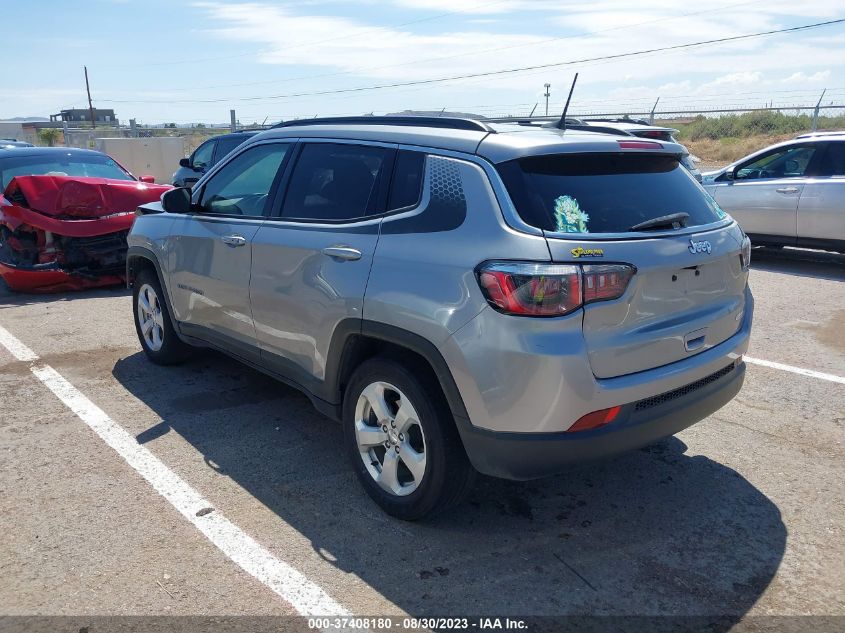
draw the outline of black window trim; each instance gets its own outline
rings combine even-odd
[[[298,146],[297,139],[285,138],[274,138],[253,143],[243,144],[227,155],[228,159],[217,163],[213,168],[204,175],[202,184],[198,188],[195,184],[192,194],[192,206],[197,211],[192,211],[189,215],[198,219],[219,218],[250,219],[254,220],[259,219],[264,220],[268,218],[270,212],[274,207],[279,189],[279,185],[287,171],[293,154]],[[280,144],[291,146],[286,152],[274,178],[261,215],[249,216],[238,214],[219,214],[205,213],[200,210],[200,203],[204,194],[207,183],[211,181],[219,171],[246,151],[261,145],[278,145]]]
[[[398,147],[396,143],[345,138],[314,137],[303,137],[298,139],[279,185],[268,220],[275,223],[308,224],[312,225],[341,227],[352,225],[356,225],[381,219],[398,211],[386,211],[387,198],[390,190]],[[348,219],[338,220],[303,218],[292,218],[282,217],[281,213],[286,199],[291,176],[297,164],[303,148],[307,144],[336,144],[379,147],[387,150],[383,166],[389,177],[382,179],[378,193],[379,199],[377,205],[378,213]],[[404,209],[399,211],[408,211]]]

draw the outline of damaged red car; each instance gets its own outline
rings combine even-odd
[[[135,217],[134,212],[139,205],[158,200],[170,186],[153,184],[150,177],[136,178],[108,156],[99,152],[66,148],[5,148],[0,150],[0,274],[10,289],[21,292],[54,292],[117,284],[124,282],[127,244],[126,237]]]

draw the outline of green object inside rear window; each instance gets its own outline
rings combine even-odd
[[[589,232],[587,224],[589,220],[589,216],[581,210],[580,206],[577,200],[570,196],[564,195],[556,198],[554,202],[554,215],[556,223],[556,229],[558,232],[571,233],[585,233]]]

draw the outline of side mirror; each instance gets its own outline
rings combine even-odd
[[[735,180],[737,168],[735,167],[730,167],[725,171],[724,175],[726,180],[731,181]]]
[[[171,213],[185,214],[190,213],[192,208],[191,197],[191,192],[190,188],[181,187],[167,190],[161,197],[161,201],[162,207],[166,212]]]
[[[190,159],[186,157],[181,159],[180,158],[179,165],[182,167],[188,168],[191,167]]]
[[[155,177],[152,175],[143,175],[139,177],[139,182],[154,184],[155,182]]]

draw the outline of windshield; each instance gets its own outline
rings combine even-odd
[[[711,223],[725,217],[724,213],[674,156],[639,154],[567,154],[529,157],[500,164],[498,169],[520,216],[528,224],[549,231],[569,233],[612,233],[627,232],[635,225],[668,215],[687,214],[684,226],[697,226]]]
[[[93,177],[123,180],[135,180],[132,176],[123,169],[112,159],[106,155],[92,154],[66,154],[62,152],[53,152],[43,154],[0,158],[0,191],[4,191],[13,177],[25,175],[61,175],[85,177]]]

